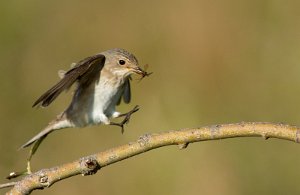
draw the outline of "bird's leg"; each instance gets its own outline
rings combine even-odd
[[[121,117],[125,116],[125,117],[124,121],[126,118],[126,121],[129,121],[131,115],[139,110],[139,106],[137,104],[133,109],[126,113],[121,114],[117,117]]]
[[[139,106],[137,104],[133,109],[126,113],[122,114],[121,113],[118,117],[117,115],[117,118],[125,116],[123,120],[120,123],[110,122],[110,125],[115,125],[121,127],[121,131],[123,135],[124,131],[124,125],[128,123],[130,119],[131,115],[139,110]]]

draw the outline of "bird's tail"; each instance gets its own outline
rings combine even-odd
[[[38,141],[41,142],[47,135],[56,130],[65,128],[72,127],[73,126],[69,120],[65,117],[64,113],[60,115],[57,118],[51,122],[39,133],[32,138],[27,142],[20,147],[20,149],[26,148],[27,147]]]

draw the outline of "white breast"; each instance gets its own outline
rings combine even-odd
[[[110,114],[110,112],[115,110],[115,108],[118,98],[117,100],[118,91],[120,91],[120,83],[116,84],[116,82],[112,87],[110,80],[105,80],[101,78],[99,83],[95,86],[94,101],[93,111],[94,115],[97,115],[98,112],[109,114]]]
[[[100,79],[95,85],[91,84],[88,89],[82,90],[78,89],[69,108],[66,111],[68,116],[73,122],[75,126],[84,126],[103,123],[105,124],[109,124],[109,119],[115,111],[116,105],[122,93],[123,89],[121,88],[124,83],[123,79],[119,79],[111,77],[110,78],[100,77]]]

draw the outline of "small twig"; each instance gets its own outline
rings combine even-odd
[[[9,182],[11,183],[0,184],[0,189],[11,187],[16,185],[17,182]]]
[[[137,141],[113,148],[103,152],[82,158],[76,161],[52,168],[40,170],[25,177],[11,186],[15,186],[7,193],[11,195],[20,194],[29,194],[34,190],[49,187],[56,182],[72,176],[80,174],[84,176],[94,174],[101,168],[106,166],[156,148],[171,145],[178,145],[181,150],[187,147],[189,143],[211,140],[239,137],[263,137],[264,139],[275,138],[293,141],[297,143],[300,141],[300,128],[293,126],[281,124],[254,122],[241,122],[243,123],[231,124],[226,124],[209,126],[198,128],[192,128],[175,131],[169,131],[152,134],[146,134],[140,137]]]

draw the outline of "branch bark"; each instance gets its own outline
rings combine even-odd
[[[81,159],[55,167],[38,171],[22,178],[22,180],[16,182],[12,189],[7,193],[12,195],[21,194],[29,194],[34,190],[48,187],[61,180],[80,174],[85,176],[95,174],[99,169],[109,165],[131,157],[148,151],[157,148],[170,145],[178,145],[180,149],[186,148],[189,143],[211,140],[239,137],[263,137],[264,139],[275,138],[293,141],[299,144],[300,138],[300,128],[295,126],[271,123],[253,122],[240,122],[242,123],[230,124],[225,124],[215,125],[197,128],[189,128],[180,130],[161,132],[162,133],[147,134],[140,136],[137,141],[131,142],[127,144],[113,148],[103,152],[81,158]]]

